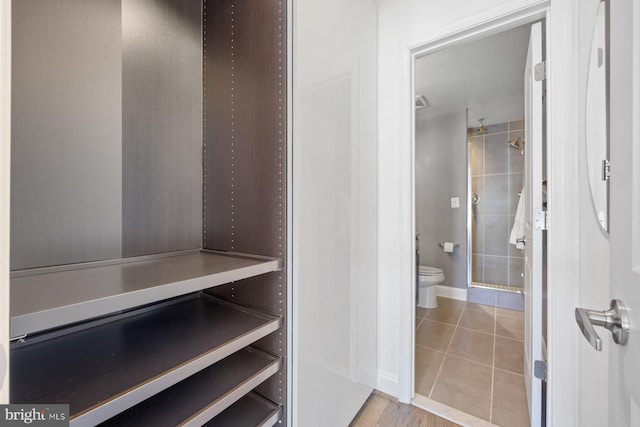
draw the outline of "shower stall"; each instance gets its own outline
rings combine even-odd
[[[521,293],[524,288],[524,251],[509,241],[516,218],[516,214],[524,182],[524,124],[523,119],[485,126],[482,122],[478,128],[470,128],[467,133],[468,137],[469,198],[468,218],[470,231],[468,235],[469,271],[469,283],[472,288],[481,288]]]

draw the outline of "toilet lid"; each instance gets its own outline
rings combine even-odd
[[[425,276],[434,276],[439,275],[443,273],[441,269],[433,267],[427,266],[420,266],[419,269],[419,274]]]

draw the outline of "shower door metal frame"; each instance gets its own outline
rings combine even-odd
[[[472,224],[473,218],[473,203],[472,180],[472,172],[471,145],[469,136],[467,131],[466,146],[467,144],[467,288],[471,288],[473,279],[473,232]],[[468,108],[467,110],[467,127],[468,125]]]

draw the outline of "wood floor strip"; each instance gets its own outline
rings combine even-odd
[[[412,405],[400,403],[395,399],[382,393],[374,392],[367,400],[349,427],[460,427],[459,425],[437,416]]]
[[[390,402],[388,399],[372,393],[367,400],[352,423],[351,424],[352,427],[358,427],[375,426],[387,407]]]

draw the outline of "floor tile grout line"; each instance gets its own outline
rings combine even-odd
[[[416,326],[415,327],[416,332],[418,328],[421,324],[422,324],[425,319],[425,317],[423,317],[419,319],[419,323],[418,321]]]
[[[446,352],[429,347],[424,345],[416,344],[416,346],[422,348],[420,349],[425,349],[439,353],[444,354],[446,354]]]
[[[416,345],[422,349],[426,349],[440,353],[445,354],[445,356],[449,355],[449,356],[457,358],[480,365],[484,367],[492,368],[492,365],[484,363],[454,354],[450,353],[445,353],[445,352],[421,345]],[[509,372],[511,371],[506,371]]]
[[[496,335],[496,336],[503,339],[507,339],[509,340],[518,342],[523,344],[524,342],[525,341],[521,340],[511,337],[501,335],[497,334]]]
[[[445,359],[446,359],[447,353],[445,352],[441,362],[437,373],[431,388],[428,394],[427,398],[432,398],[432,394],[434,390],[439,377],[443,367]]]
[[[524,343],[524,341],[508,336],[496,334],[496,336],[503,338],[510,339],[514,341],[518,341],[519,342]]]
[[[418,327],[422,325],[426,319],[426,317],[424,318],[422,318],[419,323],[419,324],[416,328],[417,331]]]
[[[431,309],[429,308],[425,308],[427,311],[424,316],[421,317],[420,320],[415,328],[416,332],[418,328],[423,322],[431,311]],[[422,308],[424,308],[423,306]],[[415,334],[415,331],[414,332]]]
[[[446,325],[456,327],[457,323],[455,325],[450,323],[442,322],[433,320],[426,317],[423,319],[431,322],[436,323],[443,325]]]
[[[525,317],[519,316],[517,316],[508,314],[498,313],[496,311],[496,315],[498,315],[506,317],[510,317],[519,319],[523,319]]]
[[[479,330],[465,327],[461,326],[457,327],[460,329],[468,330],[469,331],[481,333],[487,335],[496,335],[491,333]]]
[[[515,375],[522,377],[524,377],[524,375],[519,373],[510,371],[502,368],[495,367],[495,369],[500,371]]]
[[[465,301],[458,317],[458,321],[457,322],[450,340],[441,363],[437,374],[434,380],[434,382],[429,393],[428,399],[429,397],[430,399],[437,383],[445,361],[449,352],[449,350],[457,329],[457,325],[459,324],[462,313],[464,311],[464,307],[466,307],[466,301]]]
[[[416,347],[418,347],[446,355],[449,355],[460,359],[478,364],[486,367],[493,368],[494,366],[471,359],[455,354],[449,353],[448,350],[446,351],[439,350],[428,346],[415,343]],[[499,370],[517,375],[523,376],[524,375],[517,372],[510,371],[510,370],[497,367],[494,367]],[[495,357],[495,342],[494,344],[494,359]],[[499,336],[494,336],[496,337],[504,338]],[[495,365],[495,360],[494,363]]]

